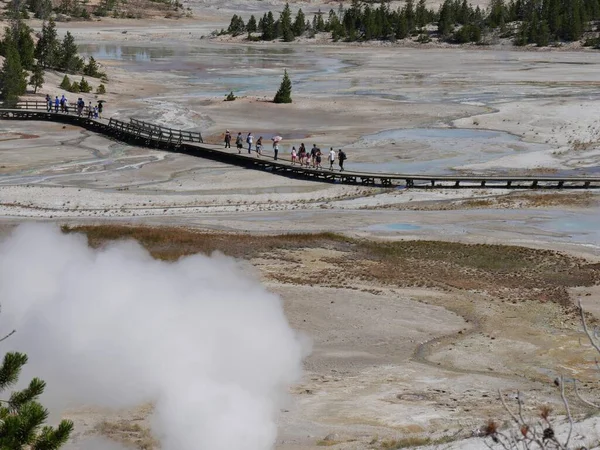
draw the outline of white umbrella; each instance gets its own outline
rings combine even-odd
[[[282,140],[283,138],[280,136],[275,136],[270,139],[274,141],[274,143],[276,143]]]

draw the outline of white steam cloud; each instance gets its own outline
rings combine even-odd
[[[84,236],[62,234],[55,226],[27,224],[18,227],[0,246],[0,330],[17,329],[17,333],[3,344],[2,350],[16,350],[28,353],[29,362],[21,379],[38,376],[47,381],[46,406],[55,406],[60,402],[116,407],[130,406],[154,400],[153,430],[165,450],[266,450],[272,448],[277,436],[275,421],[289,385],[298,380],[306,347],[287,323],[279,297],[268,292],[233,259],[218,254],[185,257],[174,263],[156,261],[138,244],[131,241],[115,243],[99,250],[89,249]]]

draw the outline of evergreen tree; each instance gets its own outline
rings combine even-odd
[[[285,70],[283,79],[279,88],[274,98],[274,103],[292,103],[291,93],[292,89],[292,84],[290,79],[287,73],[287,70]]]
[[[419,0],[419,1],[416,8],[415,17],[416,26],[417,28],[421,29],[427,25],[427,17],[426,0]]]
[[[415,26],[415,14],[414,10],[413,1],[411,0],[407,0],[404,9],[409,34],[410,33],[414,30]]]
[[[42,426],[48,415],[48,411],[37,401],[45,388],[45,382],[34,377],[26,388],[12,393],[8,401],[3,401],[0,410],[0,448],[14,450],[57,450],[66,443],[73,429],[73,425],[71,421],[64,420],[55,428],[48,426]],[[4,391],[16,383],[22,368],[27,362],[27,355],[20,353],[5,353],[3,362],[0,368],[0,391]]]
[[[79,83],[78,82],[79,91],[83,93],[88,93],[92,91],[92,89],[88,82],[82,77]],[[72,86],[73,89],[73,87],[76,83],[75,82]]]
[[[245,30],[245,25],[243,19],[239,16],[235,14],[234,14],[232,18],[229,26],[227,32],[233,36],[237,36],[243,34]]]
[[[0,71],[0,99],[4,102],[5,106],[15,106],[19,99],[19,96],[25,94],[27,86],[26,74],[21,65],[19,53],[15,44],[10,36],[6,36],[4,41],[5,49],[5,57],[2,68]],[[0,389],[1,387],[1,378],[0,380]],[[0,444],[0,448],[4,448]],[[1,434],[0,441],[1,443]]]
[[[34,43],[32,37],[31,38],[32,29],[23,22],[19,17],[15,19],[11,19],[9,26],[5,29],[4,38],[0,43],[0,53],[2,56],[6,56],[7,41],[10,40],[12,44],[16,47],[20,57],[20,61],[23,68],[29,70],[33,68],[34,58]]]
[[[273,15],[270,10],[263,18],[262,28],[261,30],[262,34],[261,38],[264,40],[272,40],[276,38],[275,21]]]
[[[83,60],[78,55],[78,48],[71,33],[67,31],[60,48],[60,64],[59,69],[72,73],[80,72],[83,67]]]
[[[313,26],[314,30],[318,32],[322,32],[325,31],[325,23],[323,18],[323,14],[320,9],[319,9],[315,16],[315,20],[313,22]]]
[[[505,24],[506,18],[507,8],[506,8],[503,0],[492,0],[490,7],[490,13],[487,19],[488,25],[492,28],[503,28]]]
[[[69,91],[71,90],[72,86],[71,82],[68,76],[66,75],[64,75],[63,79],[59,87],[64,90]]]
[[[398,39],[405,39],[408,35],[408,27],[407,23],[406,16],[402,10],[397,13],[397,19],[395,27],[395,37]]]
[[[83,70],[84,75],[86,75],[92,77],[98,77],[102,73],[99,71],[99,67],[94,57],[92,56],[91,55],[88,61]]]
[[[34,55],[44,68],[53,67],[57,67],[60,65],[59,56],[59,42],[57,36],[55,21],[51,19],[48,22],[43,24],[42,31],[35,50]]]
[[[454,19],[452,15],[452,9],[451,0],[445,0],[441,8],[439,13],[438,28],[438,33],[443,37],[448,36],[452,31],[454,24]]]
[[[254,15],[251,15],[246,26],[246,31],[249,33],[255,33],[257,30],[257,24],[256,19]]]
[[[22,67],[27,70],[33,69],[34,63],[34,55],[35,45],[31,35],[33,30],[20,19],[12,22],[11,27],[11,31],[13,35],[13,38],[17,44],[17,49],[19,53]]]
[[[301,36],[305,31],[305,23],[306,19],[302,9],[299,9],[293,24],[292,28],[295,36]]]
[[[290,42],[294,40],[294,33],[292,27],[292,21],[290,8],[287,2],[280,16],[279,23],[280,30],[280,34],[282,37],[284,42]]]
[[[546,21],[542,21],[539,28],[535,42],[538,47],[548,46],[550,41],[550,30],[548,25]]]
[[[34,87],[34,94],[37,93],[37,89],[42,87],[44,82],[44,70],[40,63],[38,63],[34,66],[29,82],[29,84]]]

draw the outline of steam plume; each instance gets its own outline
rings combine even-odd
[[[90,249],[84,236],[63,234],[53,225],[26,224],[18,227],[0,246],[0,323],[6,332],[16,327],[17,333],[6,342],[3,350],[19,350],[29,354],[29,363],[22,379],[39,376],[48,382],[45,404],[50,407],[64,403],[119,407],[131,406],[150,400],[156,402],[152,428],[166,450],[229,450],[237,448],[264,450],[271,448],[276,438],[275,418],[288,386],[299,378],[305,348],[286,321],[279,298],[268,292],[234,260],[219,254],[190,256],[173,263],[156,261],[138,244],[132,241],[115,243],[99,250]]]

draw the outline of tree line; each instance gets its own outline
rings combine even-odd
[[[100,71],[95,59],[91,56],[87,63],[79,56],[77,46],[71,33],[67,32],[62,40],[58,39],[55,22],[51,20],[43,24],[42,31],[38,35],[36,44],[33,38],[33,30],[22,20],[20,16],[16,14],[10,21],[0,42],[0,55],[5,58],[0,73],[0,99],[7,105],[15,105],[20,95],[26,94],[27,84],[33,85],[34,93],[43,86],[45,70],[50,69],[72,74],[81,74],[93,77],[105,79],[106,75]]]
[[[474,8],[467,0],[445,0],[437,11],[426,7],[425,0],[407,0],[402,8],[392,9],[389,2],[383,1],[378,5],[352,0],[351,6],[344,8],[341,4],[337,11],[331,9],[327,15],[319,11],[309,20],[300,8],[294,18],[288,3],[277,19],[271,10],[258,19],[252,14],[247,23],[237,14],[232,17],[229,27],[220,33],[236,36],[246,33],[249,40],[272,40],[279,39],[290,42],[301,36],[312,37],[318,32],[329,32],[334,41],[344,40],[348,42],[377,40],[392,41],[416,36],[419,42],[428,42],[434,33],[441,41],[453,43],[481,42],[483,37],[491,34],[512,38],[515,45],[535,44],[545,46],[553,42],[568,42],[580,40],[586,31],[600,31],[593,28],[593,23],[600,18],[600,0],[492,0],[490,7],[484,10],[478,6]],[[600,40],[595,38],[594,45]]]

